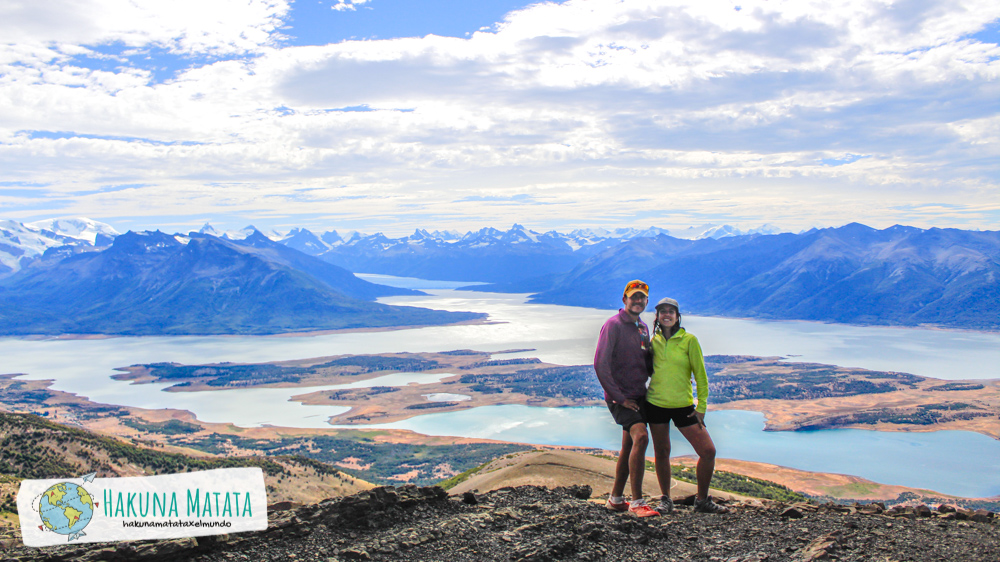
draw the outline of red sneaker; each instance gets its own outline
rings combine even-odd
[[[610,510],[617,512],[626,512],[629,508],[629,503],[623,500],[620,502],[613,502],[610,496],[606,503],[606,507]]]
[[[629,507],[629,511],[638,517],[644,517],[659,516],[660,514],[649,506],[644,503],[639,505]]]

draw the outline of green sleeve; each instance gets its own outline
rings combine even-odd
[[[696,410],[703,414],[707,412],[708,396],[709,390],[707,376],[702,349],[696,337],[692,336],[692,340],[688,348],[688,356],[697,387],[697,403]]]

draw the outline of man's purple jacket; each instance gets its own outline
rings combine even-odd
[[[594,367],[600,382],[605,392],[605,399],[620,404],[628,399],[637,400],[643,398],[646,393],[646,382],[651,372],[651,358],[647,352],[649,348],[649,331],[647,325],[641,320],[635,321],[621,308],[617,315],[606,321],[601,330],[594,359]]]

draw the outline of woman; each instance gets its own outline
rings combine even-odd
[[[726,513],[728,509],[713,502],[708,494],[711,478],[714,471],[716,448],[703,422],[707,408],[708,384],[702,351],[698,339],[681,328],[681,317],[677,300],[665,298],[657,303],[654,332],[650,347],[653,358],[653,372],[646,396],[647,420],[654,449],[656,473],[662,496],[657,512],[670,513],[674,508],[670,497],[671,471],[669,462],[670,450],[669,424],[671,420],[692,446],[699,457],[696,470],[698,490],[695,505],[695,511],[709,513]],[[691,378],[693,373],[697,386],[697,406],[694,405]]]

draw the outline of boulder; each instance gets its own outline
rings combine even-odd
[[[804,517],[803,513],[795,507],[789,507],[780,513],[780,516],[792,519],[799,519]]]
[[[987,523],[993,518],[994,514],[991,512],[984,509],[979,509],[972,514],[970,518],[973,521],[983,523]]]

